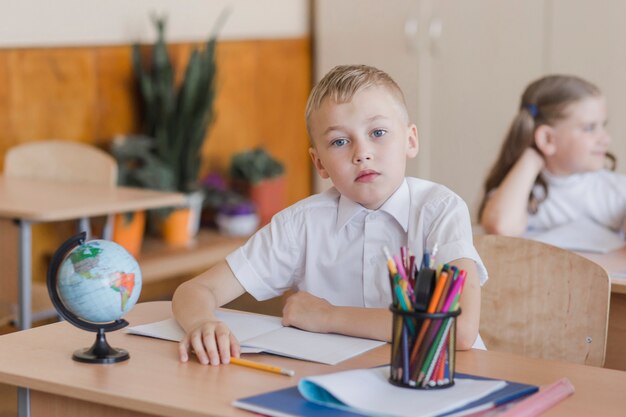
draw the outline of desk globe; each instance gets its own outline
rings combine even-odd
[[[121,246],[113,242],[105,240],[87,240],[84,232],[69,239],[60,246],[54,254],[48,270],[47,285],[50,297],[58,313],[66,320],[80,329],[97,332],[96,341],[90,348],[76,350],[73,355],[73,360],[90,363],[115,363],[129,359],[127,350],[113,348],[107,343],[105,332],[117,330],[127,326],[128,322],[120,318],[132,309],[139,297],[142,284],[141,272],[138,264],[129,252]]]

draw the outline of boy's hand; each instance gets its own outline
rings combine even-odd
[[[191,351],[195,353],[199,361],[203,364],[218,365],[221,363],[228,363],[231,356],[240,357],[240,346],[238,341],[224,322],[213,320],[203,322],[194,329],[187,333],[179,345],[179,356],[181,362],[187,362]]]
[[[307,292],[300,291],[288,297],[283,310],[282,324],[286,326],[293,326],[304,330],[323,333],[327,333],[329,328],[329,322],[333,307],[331,304],[324,299],[314,296]]]

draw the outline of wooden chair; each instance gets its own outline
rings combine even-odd
[[[15,146],[9,149],[5,156],[3,175],[8,177],[59,181],[80,184],[94,184],[116,186],[118,171],[115,159],[106,152],[90,145],[74,142],[58,140],[46,140],[26,143]],[[39,320],[49,317],[55,313],[49,300],[45,283],[40,286],[38,282],[33,288],[33,320]],[[103,233],[104,238],[110,239],[112,234],[113,215],[109,215],[105,223]],[[78,228],[90,234],[90,220],[82,217]]]
[[[106,152],[93,146],[82,143],[58,140],[46,140],[26,143],[10,148],[5,155],[4,175],[11,177],[60,181],[81,184],[94,184],[116,186],[118,171],[115,159]],[[112,217],[107,220],[105,231],[103,233],[106,238],[111,238]],[[79,229],[90,232],[89,222],[83,217]]]
[[[602,267],[575,253],[536,241],[496,235],[475,235],[474,243],[489,273],[489,279],[482,289],[482,304],[480,326],[480,333],[489,350],[510,352],[532,357],[565,361],[594,366],[604,366],[610,294],[610,282],[608,274]]]

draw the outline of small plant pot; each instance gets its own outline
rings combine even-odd
[[[192,243],[193,239],[190,233],[190,228],[189,224],[191,216],[191,209],[187,207],[175,209],[166,217],[162,220],[161,227],[161,231],[163,239],[169,246],[179,247],[184,246],[188,246]]]
[[[146,211],[135,211],[137,212],[125,213],[119,213],[115,215],[114,222],[112,240],[124,247],[135,259],[139,256],[144,234],[146,222]]]
[[[240,214],[227,214],[219,213],[216,217],[216,222],[221,234],[229,236],[248,236],[255,232],[259,225],[259,217],[256,213]]]
[[[285,208],[286,186],[286,180],[284,175],[279,177],[263,180],[256,184],[250,186],[249,193],[249,197],[255,204],[260,217],[261,227],[269,223],[274,214]]]

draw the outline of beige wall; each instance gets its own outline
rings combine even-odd
[[[51,1],[37,0],[0,0],[0,47],[99,45],[124,44],[138,41],[151,42],[154,38],[154,31],[150,18],[151,13],[168,14],[168,40],[173,42],[198,40],[206,38],[216,18],[224,8],[231,7],[232,13],[221,35],[221,39],[298,38],[309,34],[309,0],[55,0]]]

